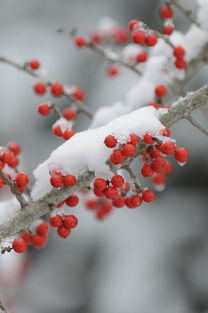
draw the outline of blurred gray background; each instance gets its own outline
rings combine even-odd
[[[172,133],[179,145],[185,145],[190,151],[190,160],[184,168],[175,165],[175,172],[170,179],[166,191],[158,196],[154,204],[145,206],[137,210],[118,210],[108,219],[101,223],[95,220],[91,214],[81,207],[76,211],[80,218],[80,225],[70,238],[62,241],[53,231],[47,249],[29,251],[31,263],[24,281],[13,289],[11,298],[12,310],[16,313],[128,313],[187,313],[208,312],[208,266],[207,225],[208,221],[207,190],[208,169],[207,156],[207,138],[183,120],[172,128]],[[44,70],[52,77],[66,84],[78,84],[86,93],[87,99],[86,104],[93,110],[123,98],[126,92],[135,82],[136,76],[123,68],[121,76],[113,80],[105,77],[105,66],[92,51],[77,51],[70,40],[55,33],[56,29],[62,26],[70,28],[77,26],[81,33],[86,34],[95,27],[101,16],[110,16],[125,27],[131,19],[137,18],[160,30],[163,24],[157,13],[161,2],[154,0],[115,0],[111,1],[89,0],[0,0],[0,54],[22,63],[33,58],[40,59]],[[32,174],[32,170],[49,155],[52,150],[62,142],[51,134],[50,129],[55,117],[41,117],[36,112],[36,108],[39,103],[51,98],[47,95],[40,98],[33,94],[32,87],[34,80],[30,77],[0,62],[0,146],[10,141],[17,141],[23,148],[21,168]],[[207,81],[207,68],[205,67],[188,85],[186,90],[198,88]],[[188,30],[189,23],[178,12],[175,19],[178,29]],[[77,118],[76,130],[86,129],[89,124],[88,118],[81,115]],[[183,3],[187,5],[195,12],[197,4],[193,1],[187,0]],[[204,115],[199,111],[195,117],[203,123],[208,124]],[[59,99],[60,105],[64,105],[64,99]]]

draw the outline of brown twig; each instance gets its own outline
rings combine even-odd
[[[193,126],[197,128],[203,133],[208,136],[208,129],[205,128],[199,123],[190,115],[185,118],[193,125]]]

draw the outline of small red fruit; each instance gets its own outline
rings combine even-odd
[[[132,36],[133,41],[138,44],[144,44],[145,42],[145,32],[140,30],[136,31],[135,31]]]
[[[186,162],[188,159],[189,153],[187,149],[183,147],[180,147],[176,149],[175,154],[175,159],[179,162]]]
[[[64,181],[63,177],[60,173],[56,173],[52,175],[51,174],[50,182],[53,187],[58,188],[62,187],[64,183]]]
[[[71,229],[71,228],[75,228],[78,224],[78,218],[76,216],[72,215],[67,215],[66,217],[65,215],[64,221],[63,223],[65,227]]]
[[[28,176],[24,173],[18,173],[16,177],[16,183],[18,187],[24,187],[28,184],[29,180]]]
[[[151,35],[146,36],[145,41],[146,45],[151,47],[152,46],[156,45],[156,44],[158,40],[157,36],[155,34],[151,34]]]
[[[66,238],[71,234],[71,229],[67,228],[63,225],[61,225],[61,226],[57,228],[57,233],[60,237],[65,239]]]
[[[94,188],[98,190],[103,191],[106,189],[107,185],[107,183],[105,179],[101,178],[97,178],[96,180],[95,178],[94,184]]]
[[[128,143],[129,144],[125,144],[123,147],[122,152],[124,156],[129,157],[130,157],[136,154],[136,149],[135,145]]]
[[[121,187],[124,183],[124,178],[120,175],[115,175],[111,178],[111,182],[114,187]]]
[[[151,177],[153,174],[153,170],[151,166],[151,165],[148,164],[144,164],[142,168],[141,167],[141,172],[144,177]]]
[[[120,149],[115,149],[111,155],[110,157],[110,161],[114,164],[117,164],[115,165],[122,163],[125,157]]]
[[[53,227],[58,227],[62,225],[62,217],[60,215],[56,215],[54,216],[50,216],[50,225]]]
[[[175,151],[175,144],[171,141],[166,141],[162,143],[159,147],[160,152],[162,152],[164,154],[169,155],[174,153]]]
[[[50,113],[51,109],[49,103],[41,103],[43,104],[39,104],[38,109],[38,113],[42,115],[48,115]]]
[[[62,95],[63,93],[63,87],[60,83],[56,82],[53,82],[51,85],[50,89],[51,93],[54,97],[58,97]]]
[[[36,233],[41,236],[46,235],[48,233],[49,229],[49,224],[46,222],[41,222],[36,228]]]
[[[79,101],[84,101],[85,99],[85,95],[83,91],[83,90],[78,87],[75,87],[73,92],[72,94],[75,99]]]
[[[69,186],[73,186],[76,182],[76,177],[72,175],[68,175],[63,177],[64,183],[65,185],[71,187]]]
[[[109,186],[109,187],[105,189],[104,194],[106,198],[110,199],[114,199],[118,197],[118,192],[116,188],[114,187]]]
[[[17,238],[16,240],[15,238],[12,244],[12,246],[15,252],[20,253],[22,253],[26,251],[27,249],[27,245],[26,241],[22,238]]]
[[[21,153],[21,147],[15,142],[10,142],[8,145],[8,149],[15,155],[17,155]]]
[[[151,202],[155,199],[155,195],[153,191],[151,190],[144,190],[142,194],[142,200],[146,202]]]
[[[73,194],[69,196],[65,201],[65,202],[68,206],[72,207],[76,206],[79,202],[79,199],[77,195]]]
[[[104,142],[107,147],[109,148],[113,148],[115,147],[117,143],[117,139],[113,136],[112,135],[108,135],[107,138],[106,136]]]
[[[148,55],[146,51],[142,51],[141,53],[140,51],[136,57],[136,61],[139,63],[144,62],[146,62],[148,58]]]
[[[180,59],[184,57],[186,53],[185,49],[181,46],[178,46],[174,48],[173,54],[176,58]]]
[[[31,69],[35,70],[39,69],[40,65],[40,61],[35,59],[34,59],[30,61],[29,61],[28,65],[29,65]]]
[[[76,36],[74,39],[74,41],[75,45],[79,48],[81,48],[87,45],[87,39],[86,41],[85,37],[81,36]]]
[[[137,20],[131,20],[128,25],[131,32],[132,32],[136,24],[137,26],[139,23],[139,21]]]
[[[64,110],[63,115],[65,119],[70,120],[74,120],[76,116],[76,112],[70,108],[68,108]]]
[[[150,134],[147,133],[143,135],[143,139],[144,143],[149,144],[153,144],[154,140],[153,141],[153,136]]]
[[[155,92],[156,96],[160,97],[164,97],[165,96],[167,92],[167,88],[163,85],[159,85],[155,87]]]
[[[169,19],[173,17],[174,13],[174,12],[173,8],[169,5],[165,5],[164,7],[163,5],[160,9],[160,13],[161,17],[165,19]]]
[[[46,92],[46,85],[42,82],[38,82],[34,84],[33,89],[36,94],[40,95],[44,95]]]

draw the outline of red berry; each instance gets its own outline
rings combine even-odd
[[[107,185],[107,183],[105,179],[101,178],[97,178],[96,180],[95,178],[94,184],[94,188],[98,190],[103,191],[106,189]]]
[[[50,89],[51,93],[54,97],[58,97],[62,95],[63,93],[63,87],[60,83],[56,82],[53,82],[51,85]]]
[[[116,146],[117,142],[117,140],[114,136],[110,135],[108,135],[107,138],[106,136],[104,141],[105,145],[109,148],[112,148]]]
[[[81,36],[76,36],[74,39],[75,45],[79,48],[81,48],[87,45],[87,39],[86,41],[85,37]]]
[[[166,180],[166,176],[160,173],[156,174],[153,178],[153,183],[156,185],[160,185],[164,184]]]
[[[29,232],[25,231],[22,233],[22,239],[25,240],[26,243],[28,244],[32,243],[32,236]]]
[[[124,178],[120,175],[115,175],[111,178],[111,182],[114,187],[121,187],[124,183]]]
[[[48,233],[49,229],[49,224],[46,222],[41,222],[36,228],[36,233],[41,236],[46,235]]]
[[[70,139],[71,137],[75,135],[75,131],[71,129],[66,129],[63,134],[63,138],[66,140]]]
[[[159,85],[155,87],[155,92],[156,96],[160,97],[164,97],[165,96],[167,92],[167,88],[163,85]]]
[[[165,173],[167,175],[171,174],[173,170],[173,166],[171,162],[166,160]]]
[[[11,160],[8,162],[8,166],[11,168],[16,168],[17,167],[19,163],[19,159],[15,156],[13,156]]]
[[[166,127],[162,130],[162,136],[170,137],[171,133],[170,134],[170,129]]]
[[[77,195],[73,194],[69,196],[65,201],[65,202],[68,206],[72,207],[76,206],[79,202],[79,199]]]
[[[159,147],[160,152],[162,152],[164,154],[169,155],[174,153],[175,151],[175,144],[171,141],[166,141],[162,143]]]
[[[187,61],[184,59],[177,59],[174,64],[175,64],[175,67],[179,69],[182,69],[187,67]]]
[[[16,177],[16,183],[18,187],[24,187],[28,184],[29,180],[28,176],[24,173],[18,173]]]
[[[32,60],[28,62],[30,63],[28,63],[31,68],[31,69],[36,70],[40,67],[40,61],[35,59]]]
[[[119,76],[120,70],[120,69],[118,65],[116,64],[110,64],[107,68],[107,72],[108,76],[113,77],[117,76],[118,74]]]
[[[8,149],[15,155],[17,155],[21,153],[21,148],[18,144],[14,142],[10,142],[8,145]]]
[[[71,187],[69,186],[73,186],[76,182],[76,177],[72,175],[66,175],[68,176],[64,176],[63,179],[65,185]]]
[[[123,147],[122,152],[124,156],[129,157],[130,157],[136,154],[136,149],[135,145],[128,143],[130,144],[125,144]]]
[[[47,115],[49,114],[51,109],[50,110],[50,106],[49,103],[41,103],[43,104],[39,104],[38,109],[38,113],[42,115]]]
[[[1,189],[4,185],[6,183],[4,182],[3,178],[0,177],[0,187]]]
[[[151,202],[155,199],[155,195],[153,191],[149,190],[144,190],[142,194],[142,200],[146,202]]]
[[[138,44],[144,44],[145,42],[145,32],[140,30],[136,31],[135,31],[132,36],[133,41]]]
[[[143,135],[143,139],[144,143],[149,144],[153,144],[154,140],[153,141],[153,136],[150,134],[147,133]]]
[[[15,238],[12,244],[12,246],[15,252],[20,253],[22,253],[26,251],[27,249],[27,245],[26,241],[22,238],[17,238],[16,240]]]
[[[144,164],[142,168],[141,167],[141,172],[144,177],[151,177],[153,174],[153,170],[151,166],[151,165],[148,164]]]
[[[127,143],[135,145],[138,144],[140,139],[139,138],[135,133],[132,133],[128,136],[130,137],[130,141]]]
[[[60,215],[56,215],[54,216],[50,216],[50,225],[53,227],[58,227],[62,225],[62,217]]]
[[[0,170],[2,170],[3,169],[5,165],[3,161],[0,160]],[[11,161],[11,160],[10,159],[10,161]]]
[[[92,42],[96,44],[100,44],[102,41],[102,35],[97,32],[92,32],[94,33],[91,33],[90,37]]]
[[[11,152],[10,151],[7,151],[3,152],[1,156],[1,160],[5,163],[9,163],[11,160],[13,156]]]
[[[60,126],[58,125],[57,125],[52,128],[53,132],[56,136],[61,137],[63,136],[63,133]]]
[[[97,208],[97,204],[98,204],[97,200],[93,199],[88,199],[90,200],[87,200],[86,204],[87,208],[91,209],[92,210],[98,209]]]
[[[133,207],[137,207],[141,205],[142,201],[141,197],[140,197],[137,195],[132,195],[130,199],[131,203]]]
[[[62,224],[59,228],[58,226],[57,233],[60,237],[65,239],[66,238],[71,234],[71,229],[67,228],[63,225]]]
[[[85,95],[83,91],[83,90],[78,87],[75,87],[72,95],[73,95],[74,98],[79,101],[84,101],[85,99]]]
[[[111,153],[110,159],[112,163],[117,165],[118,164],[122,163],[125,157],[124,156],[121,150],[119,149],[115,149],[112,154]]]
[[[151,166],[154,171],[158,173],[163,172],[165,169],[166,163],[164,159],[160,157],[155,159],[152,162]]]
[[[42,248],[45,247],[46,244],[48,239],[47,236],[45,236],[37,234],[38,235],[34,235],[32,239],[32,244],[33,242],[34,247],[38,248]]]
[[[124,206],[125,204],[125,198],[122,196],[121,196],[117,197],[117,198],[113,200],[112,205],[113,203],[113,206],[120,208]]]
[[[104,194],[106,198],[110,199],[114,199],[118,197],[118,192],[116,188],[114,187],[109,186],[109,187],[105,189]]]
[[[173,8],[169,5],[166,5],[160,8],[160,13],[161,17],[165,19],[169,19],[173,17],[174,13],[174,12]]]
[[[159,150],[157,149],[150,148],[152,149],[149,151],[150,158],[153,159],[160,157],[161,157],[161,154]]]
[[[68,108],[64,110],[63,115],[65,119],[70,120],[74,120],[76,116],[76,112],[70,108]]]
[[[98,197],[103,197],[104,196],[103,191],[99,190],[100,189],[96,189],[94,188],[93,190],[94,194]]]
[[[163,34],[167,35],[171,35],[173,33],[174,29],[175,28],[171,25],[165,25],[162,32],[163,32]]]
[[[148,58],[148,55],[146,51],[142,51],[141,53],[140,51],[136,57],[136,61],[139,63],[142,62],[146,62]]]
[[[147,36],[146,35],[145,41],[146,45],[151,47],[152,46],[153,46],[157,43],[158,39],[156,35],[155,34],[151,34]]]
[[[74,228],[78,225],[78,218],[76,216],[72,215],[67,215],[66,217],[65,215],[64,221],[63,223],[66,228],[71,228],[69,229]]]
[[[188,159],[189,153],[187,149],[183,147],[180,147],[176,149],[175,154],[175,158],[178,162],[182,162],[182,163],[187,161]]]
[[[56,173],[52,175],[51,174],[50,182],[53,187],[58,188],[62,187],[64,183],[64,181],[63,177],[60,173]]]
[[[139,23],[139,21],[137,20],[131,20],[128,25],[131,32],[132,32],[136,24],[137,26]]]
[[[38,83],[34,84],[33,89],[36,94],[41,95],[42,95],[46,93],[46,85],[42,82],[36,82]]]
[[[174,48],[173,54],[176,58],[180,59],[184,57],[186,52],[184,48],[182,46],[178,46]]]
[[[66,201],[62,201],[58,203],[56,207],[59,208],[63,206],[65,202]]]

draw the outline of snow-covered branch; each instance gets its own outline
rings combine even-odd
[[[58,148],[54,155],[56,157],[64,151],[68,152],[72,146],[73,148],[73,160],[69,161],[77,163],[81,158],[86,158],[85,164],[82,164],[85,168],[80,176],[79,176],[75,185],[71,187],[65,187],[65,186],[55,190],[53,189],[47,193],[41,198],[31,202],[21,211],[0,226],[0,238],[2,239],[10,236],[22,230],[29,228],[32,223],[42,216],[52,211],[58,203],[66,199],[69,195],[79,191],[81,189],[88,188],[95,176],[95,171],[89,169],[89,163],[87,151],[76,150],[76,144],[80,146],[80,137],[87,141],[87,138],[94,140],[98,137],[99,141],[101,134],[105,133],[104,128],[100,127],[91,131],[79,133],[70,140]],[[150,117],[150,124],[153,122],[156,128],[165,126],[169,127],[181,119],[185,119],[190,116],[191,112],[207,104],[208,104],[208,84],[196,91],[188,93],[185,98],[181,98],[168,110],[161,109],[157,112],[153,107],[137,109],[136,111],[116,119],[110,123],[111,128],[114,128],[115,133],[117,124],[118,129],[120,125],[125,126],[125,123],[129,125],[129,119],[136,115],[135,121],[131,120],[133,125],[138,121],[137,127],[143,132],[142,125],[141,125],[147,110],[152,114],[152,120]],[[38,195],[43,188],[42,182],[37,181],[33,194],[34,198]],[[49,170],[48,166],[53,157],[53,153],[51,159],[50,158],[40,166],[40,170]],[[90,160],[91,165],[99,162],[97,155],[95,152],[94,159]],[[98,153],[102,153],[104,152],[99,150]],[[105,167],[108,165],[104,164],[102,165]],[[48,179],[48,173],[45,178]],[[108,132],[108,126],[106,130]]]

